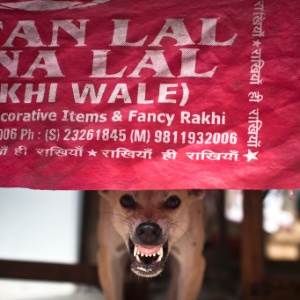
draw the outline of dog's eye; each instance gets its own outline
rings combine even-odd
[[[168,198],[164,204],[165,208],[170,209],[175,209],[179,207],[181,203],[180,197],[179,199],[177,196],[172,196]]]
[[[136,207],[136,203],[134,199],[131,195],[127,194],[124,195],[120,198],[120,202],[121,206],[127,209],[132,209]]]

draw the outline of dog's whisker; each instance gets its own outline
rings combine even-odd
[[[106,211],[108,212],[101,212],[100,215],[101,218],[101,214],[109,214],[120,219],[122,219],[130,221],[130,220],[127,216],[123,214],[123,215],[112,212]]]
[[[126,217],[126,214],[122,213],[122,215],[120,214],[114,213],[116,212],[108,211],[102,211],[101,210],[100,215],[103,214],[108,214],[115,215],[123,217]]]

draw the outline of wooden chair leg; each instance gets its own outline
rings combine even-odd
[[[244,192],[244,202],[243,207],[244,211],[244,215],[241,240],[242,244],[241,270],[242,284],[242,300],[250,300],[257,299],[254,294],[260,294],[260,291],[255,291],[255,283],[259,287],[261,282],[264,280],[265,276],[264,264],[263,229],[263,201],[264,195],[263,191],[248,190]]]

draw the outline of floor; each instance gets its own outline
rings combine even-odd
[[[0,280],[0,299],[3,300],[106,300],[97,288],[85,286],[74,287],[70,286],[61,286],[61,284],[35,283],[29,282]],[[239,299],[232,296],[232,292],[231,287],[224,288],[223,292],[220,289],[212,292],[211,288],[216,288],[217,282],[204,288],[199,296],[198,300],[234,300]],[[160,290],[157,290],[148,300],[164,300],[163,295]]]
[[[3,300],[104,300],[103,296],[97,288],[81,285],[82,286],[66,283],[52,283],[17,280],[0,280],[0,299]],[[219,247],[209,247],[205,250],[206,254],[207,265],[203,287],[197,300],[238,300],[239,288],[239,266],[238,259],[232,258],[228,259],[224,259],[225,252]],[[166,286],[166,282],[157,279],[148,284],[152,295],[146,300],[164,300],[163,293]]]
[[[233,246],[231,250],[219,243],[208,244],[205,248],[205,254],[207,265],[203,287],[197,300],[239,300],[239,257],[235,255]],[[0,299],[3,300],[104,300],[103,296],[98,289],[86,286],[78,286],[66,283],[61,284],[52,283],[25,281],[19,280],[15,281],[7,280],[0,280]],[[146,300],[164,300],[163,293],[167,283],[160,279],[150,283],[151,296]]]

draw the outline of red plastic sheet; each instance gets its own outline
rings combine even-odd
[[[285,189],[299,188],[299,168],[300,164],[299,145],[300,136],[299,67],[299,0],[270,0],[208,1],[190,0],[150,1],[140,0],[38,1],[0,1],[0,185],[4,187],[25,187],[43,189],[172,189],[188,188]]]

